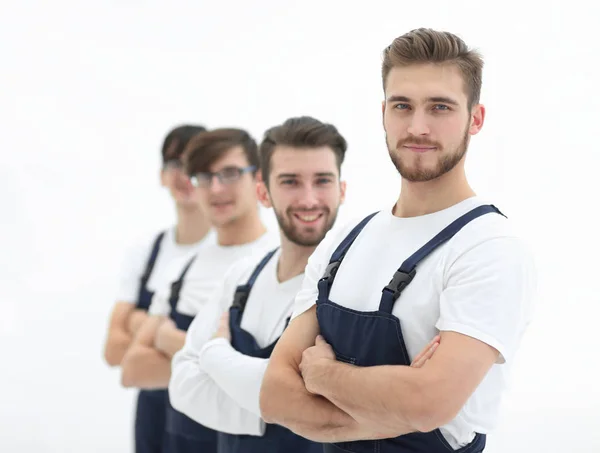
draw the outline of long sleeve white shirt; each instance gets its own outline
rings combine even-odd
[[[207,331],[206,320],[195,318],[189,329],[184,348],[173,357],[172,375],[169,387],[169,396],[172,404],[176,409],[204,426],[223,432],[233,434],[264,435],[265,425],[260,416],[259,401],[259,391],[268,360],[245,355],[235,350],[227,340],[219,338],[208,341],[215,329]],[[257,279],[248,299],[241,323],[242,328],[252,334],[260,347],[266,347],[279,338],[292,311],[294,298],[302,282],[303,274],[281,283],[277,279],[278,251],[267,264]],[[233,300],[233,296],[238,285],[245,284],[260,259],[242,261],[231,268],[219,289],[213,294],[214,304],[228,309]]]

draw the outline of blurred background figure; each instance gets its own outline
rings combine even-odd
[[[193,201],[192,194],[193,188],[183,169],[182,154],[189,140],[207,129],[198,125],[182,125],[171,130],[165,137],[161,151],[163,164],[160,173],[160,182],[169,192],[176,210],[176,225],[158,233],[153,240],[133,249],[125,264],[121,277],[117,300],[111,315],[104,351],[105,360],[111,366],[120,366],[124,356],[138,330],[148,317],[147,311],[157,289],[169,283],[173,270],[184,266],[188,259],[213,239],[210,229],[210,225],[199,205]],[[138,395],[135,422],[135,452],[140,453],[157,453],[161,451],[165,420],[165,407],[166,389],[141,390]]]

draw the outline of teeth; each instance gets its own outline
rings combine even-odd
[[[302,220],[306,222],[311,222],[316,220],[319,216],[320,215],[314,215],[310,216],[304,215],[305,216],[299,215],[297,216]]]

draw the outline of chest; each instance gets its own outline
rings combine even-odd
[[[300,288],[301,278],[289,285],[279,285],[265,275],[264,278],[258,278],[251,291],[241,320],[241,327],[253,336],[260,347],[265,347],[275,341],[280,337],[293,310],[294,299],[297,292]]]
[[[356,242],[348,252],[335,277],[331,290],[329,299],[333,302],[347,308],[361,312],[376,312],[379,308],[383,289],[390,281],[395,272],[406,258],[416,251],[422,244],[408,244],[397,241],[377,244]],[[444,287],[445,252],[443,245],[423,260],[419,265],[415,276],[393,305],[392,313],[399,321],[409,355],[413,357],[427,344],[436,333],[435,325],[440,315],[440,296]]]

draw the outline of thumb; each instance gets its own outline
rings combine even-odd
[[[320,335],[317,335],[315,342],[316,345],[328,344],[327,343],[324,338]]]

